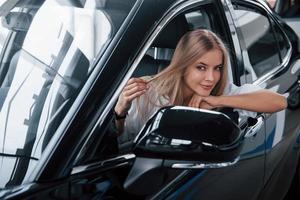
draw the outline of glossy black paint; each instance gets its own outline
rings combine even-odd
[[[283,133],[289,138],[274,150],[267,143],[263,144],[269,147],[266,153],[266,177],[263,181],[266,185],[264,190],[258,182],[256,189],[249,188],[247,183],[252,181],[250,176],[245,178],[241,172],[246,170],[255,173],[255,162],[250,163],[244,160],[233,167],[225,168],[221,170],[200,170],[196,171],[168,170],[161,168],[150,174],[151,182],[141,188],[143,192],[136,192],[136,186],[121,185],[126,180],[128,172],[132,167],[135,160],[141,158],[119,159],[121,158],[96,162],[83,169],[78,166],[74,166],[74,161],[78,154],[86,137],[93,129],[94,125],[105,109],[123,78],[145,43],[167,10],[173,6],[173,0],[156,1],[146,0],[138,2],[135,9],[131,14],[132,18],[126,22],[119,34],[113,40],[105,53],[95,64],[105,66],[95,73],[93,85],[88,91],[84,100],[60,141],[51,151],[51,156],[44,160],[34,182],[15,187],[9,188],[1,194],[8,199],[29,199],[33,198],[44,199],[144,199],[146,194],[151,199],[183,199],[188,198],[188,191],[197,196],[193,198],[216,199],[210,192],[204,189],[213,182],[214,189],[216,193],[228,194],[224,199],[240,199],[245,196],[252,195],[260,199],[273,199],[284,196],[285,192],[290,186],[291,179],[282,177],[292,177],[295,173],[299,156],[299,124],[288,120],[295,116],[299,116],[299,111],[294,112],[287,110],[289,119],[285,121],[285,127],[290,127]],[[292,57],[287,64],[288,67],[277,74],[271,79],[266,81],[268,88],[280,84],[279,93],[286,93],[298,79],[296,74],[291,76],[290,69],[293,64],[299,57],[299,51],[296,47],[298,39],[292,30],[282,22],[281,23],[286,31],[293,45]],[[229,12],[228,5],[224,5],[219,1],[215,1],[220,13],[223,17],[223,25],[227,33],[226,37],[230,37],[230,29],[225,17]],[[229,183],[237,182],[245,184],[236,190],[238,194],[231,196],[226,190],[220,179],[224,179]],[[243,60],[238,46],[232,53],[233,60],[238,67],[243,67]],[[107,129],[107,124],[103,123],[98,126],[96,131]],[[161,161],[150,161],[156,168],[162,166]],[[284,167],[290,169],[288,175],[277,169]],[[265,161],[263,156],[257,156],[257,161],[261,163]],[[274,168],[278,157],[282,158],[281,163]],[[136,184],[142,186],[146,182],[142,180]],[[266,126],[272,129],[274,123]],[[234,168],[242,168],[237,173]],[[252,191],[256,190],[257,194],[253,195]],[[234,69],[236,75],[239,69]],[[222,8],[227,12],[221,12]],[[238,78],[234,77],[238,84]],[[229,41],[234,42],[231,37]],[[240,44],[233,44],[234,47]],[[265,133],[267,138],[269,133]],[[199,189],[199,193],[194,192]]]
[[[133,147],[133,151],[136,156],[154,158],[192,161],[201,160],[205,162],[229,162],[237,158],[241,150],[242,140],[243,137],[240,129],[228,116],[218,112],[208,112],[182,107],[167,107],[159,110],[147,123],[141,131],[135,141],[136,145]]]

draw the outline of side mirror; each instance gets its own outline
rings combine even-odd
[[[135,140],[134,152],[137,157],[143,157],[173,160],[184,161],[219,162],[227,162],[235,160],[239,154],[241,145],[241,135],[239,127],[228,117],[224,114],[219,112],[206,110],[197,109],[186,107],[175,106],[160,109],[148,122]]]
[[[32,20],[32,16],[28,13],[20,12],[9,12],[7,15],[2,17],[2,26],[10,30],[17,31],[28,31],[29,28]]]
[[[136,156],[136,159],[132,169],[123,186],[130,191],[141,191],[141,188],[136,189],[145,178],[154,179],[158,168],[194,169],[213,168],[217,168],[229,166],[234,164],[238,161],[243,139],[240,128],[226,115],[221,112],[179,106],[165,107],[156,112],[150,120],[149,120],[135,139],[133,151]],[[151,186],[145,187],[149,191]],[[156,181],[151,180],[150,183]]]

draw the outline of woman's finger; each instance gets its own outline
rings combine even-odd
[[[198,96],[196,97],[195,98],[195,106],[196,108],[200,108],[200,105],[202,101],[202,98]]]
[[[192,107],[199,108],[202,101],[202,97],[194,95],[193,96],[190,101],[189,106]]]
[[[190,105],[188,106],[192,107],[197,108],[197,102],[194,96],[193,96],[190,102]]]
[[[195,100],[193,95],[190,101],[188,106],[193,107],[195,107]]]
[[[130,106],[132,102],[136,97],[140,96],[146,92],[149,87],[147,86],[146,81],[140,78],[131,78],[127,83],[119,97],[116,107],[120,110],[120,113],[124,113],[129,110]]]
[[[138,86],[134,87],[128,90],[126,90],[123,92],[124,96],[130,96],[135,93],[140,91],[147,90],[147,87],[143,86]]]
[[[135,87],[143,87],[147,88],[148,87],[146,83],[136,82],[132,82],[134,83],[128,84],[126,85],[123,90],[124,91],[130,90]]]
[[[209,110],[213,109],[213,107],[207,103],[203,101],[200,106],[200,108],[206,109]]]
[[[147,90],[142,90],[137,92],[136,92],[131,95],[126,98],[131,102],[136,98],[144,94]]]
[[[129,81],[127,83],[127,85],[137,82],[140,83],[146,83],[148,82],[141,78],[133,78],[129,79]]]

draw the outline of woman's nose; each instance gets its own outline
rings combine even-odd
[[[206,73],[205,80],[210,81],[214,81],[214,75],[213,70],[207,70]]]

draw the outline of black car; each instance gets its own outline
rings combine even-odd
[[[293,28],[298,35],[299,38],[300,34],[300,0],[264,0],[268,2],[269,7],[291,27]]]
[[[65,0],[7,0],[2,2],[0,9],[1,22],[0,37],[0,186],[0,198],[7,199],[193,199],[238,199],[283,199],[299,192],[300,170],[299,162],[300,138],[299,116],[300,88],[299,76],[300,60],[297,35],[290,27],[276,17],[264,2],[251,0]],[[223,112],[194,109],[184,107],[165,107],[152,116],[134,140],[125,145],[120,145],[113,129],[114,117],[113,108],[120,93],[129,78],[155,74],[168,65],[180,36],[189,31],[200,28],[209,29],[219,35],[226,44],[230,53],[229,80],[238,85],[252,83],[287,96],[289,105],[288,109],[272,114],[258,113],[256,118],[239,117],[236,122]]]

